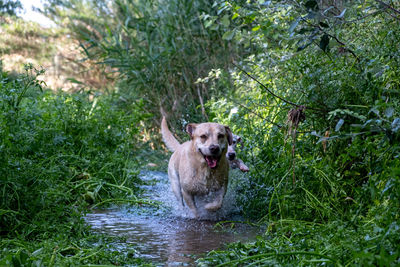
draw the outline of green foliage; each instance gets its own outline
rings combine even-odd
[[[267,235],[259,243],[247,245],[234,245],[226,251],[212,253],[204,261],[212,266],[221,263],[247,265],[290,265],[295,262],[305,265],[319,262],[361,265],[397,265],[399,258],[399,190],[400,182],[398,173],[400,152],[399,139],[399,48],[400,35],[394,29],[398,23],[397,17],[390,16],[397,12],[373,1],[339,1],[337,5],[322,6],[329,1],[267,1],[260,4],[256,2],[219,1],[220,18],[229,17],[230,23],[213,22],[236,34],[230,40],[244,45],[252,42],[252,54],[241,61],[234,69],[214,71],[200,81],[214,88],[217,93],[206,105],[214,121],[230,125],[233,132],[242,136],[245,140],[240,158],[250,165],[249,182],[239,197],[246,215],[267,223],[285,220],[297,220],[328,225],[311,229],[309,236],[291,240],[291,247],[284,248],[286,229],[279,228],[274,250]],[[341,237],[340,241],[359,240],[357,249],[349,244],[342,247],[326,231],[336,232],[337,224],[358,229]],[[305,120],[296,125],[287,115],[292,111],[299,111],[301,106],[305,106]],[[302,240],[309,240],[307,246],[301,246]],[[226,92],[221,89],[230,87],[234,90]]]
[[[16,15],[16,12],[17,10],[22,8],[21,2],[18,0],[0,0],[0,14]]]
[[[61,92],[57,93],[42,89],[42,83],[36,78],[44,72],[36,69],[31,65],[26,65],[26,73],[13,76],[1,71],[0,87],[0,225],[2,241],[0,246],[3,251],[0,260],[3,264],[46,266],[53,265],[57,256],[61,261],[87,263],[114,263],[120,258],[106,254],[108,250],[96,244],[96,251],[90,251],[90,244],[72,243],[81,238],[88,239],[88,230],[83,221],[82,216],[88,206],[93,204],[97,206],[117,200],[129,203],[150,203],[137,197],[138,169],[134,151],[139,148],[140,122],[150,118],[142,109],[143,105],[140,101],[129,105],[121,101],[118,94],[106,95],[96,95],[88,93],[65,94]],[[105,257],[93,256],[99,254]],[[30,240],[33,244],[27,245]]]
[[[63,233],[55,237],[42,241],[36,242],[14,239],[2,239],[0,242],[1,255],[0,260],[0,266],[87,266],[118,266],[122,264],[134,266],[154,266],[139,257],[135,248],[127,243],[124,249],[119,248],[117,251],[113,244],[115,242],[124,242],[124,240],[101,235],[88,235],[76,237],[67,233]]]
[[[325,219],[341,211],[343,199],[367,196],[354,193],[354,188],[360,188],[376,174],[384,181],[391,181],[391,175],[382,174],[382,170],[395,168],[394,162],[400,152],[397,143],[399,137],[398,124],[400,111],[398,107],[398,78],[394,78],[398,72],[398,50],[391,45],[398,43],[400,36],[391,29],[397,21],[385,15],[371,2],[366,3],[367,17],[358,22],[359,6],[354,3],[336,7],[346,11],[346,20],[355,20],[352,24],[340,21],[344,15],[333,18],[323,15],[325,11],[310,1],[303,3],[305,7],[288,2],[256,4],[219,1],[220,17],[231,16],[231,23],[221,23],[237,31],[247,27],[247,31],[241,30],[236,37],[239,43],[253,38],[258,46],[257,53],[246,58],[235,71],[217,76],[212,72],[207,78],[199,80],[218,91],[223,87],[234,86],[234,93],[221,92],[207,105],[215,120],[231,125],[232,131],[244,135],[247,160],[251,162],[256,170],[249,189],[260,187],[268,188],[263,194],[274,194],[271,188],[283,199],[277,203],[279,216],[298,216],[302,219],[315,218]],[[349,39],[357,32],[358,37],[350,46],[356,48],[356,59],[352,53],[343,54],[339,51],[321,49],[318,43],[299,53],[293,53],[291,33],[295,27],[290,27],[288,32],[281,31],[282,27],[303,12],[309,13],[299,21],[306,24],[322,18],[332,20],[329,30]],[[287,116],[289,109],[305,105],[306,120],[298,125],[296,138],[287,126]],[[276,40],[280,38],[280,43],[275,42],[272,48],[262,51],[262,45],[272,43],[266,33],[276,33]],[[288,182],[290,168],[301,175],[294,188]],[[265,206],[274,207],[263,197],[254,197],[254,202],[258,205],[263,198]],[[271,210],[256,210],[254,214],[271,214]],[[249,27],[258,25],[265,31],[253,30]],[[278,24],[281,28],[276,32],[273,26]],[[372,203],[370,199],[362,199],[363,203]],[[306,213],[310,204],[314,212]],[[368,29],[374,28],[374,34]]]
[[[211,96],[208,88],[195,83],[198,77],[205,76],[212,68],[225,67],[237,55],[242,54],[240,50],[232,51],[238,48],[229,46],[222,36],[223,32],[216,27],[210,28],[203,21],[202,14],[206,16],[215,15],[215,8],[207,1],[184,1],[180,0],[168,1],[129,1],[121,0],[105,5],[106,1],[73,1],[73,5],[67,1],[50,1],[46,8],[47,12],[59,19],[65,18],[67,25],[81,42],[83,48],[87,56],[102,64],[109,66],[120,74],[119,90],[130,97],[143,99],[146,109],[158,115],[161,104],[167,112],[171,111],[172,121],[185,120],[206,120],[206,113],[201,116],[195,115],[198,107]],[[86,9],[93,9],[101,14],[105,13],[106,20],[93,16],[93,12],[85,12]],[[88,3],[85,9],[76,9],[84,3]]]
[[[301,221],[282,220],[275,223],[269,224],[265,236],[259,237],[256,241],[245,244],[239,243],[230,244],[227,251],[212,251],[204,258],[197,261],[199,266],[294,266],[326,266],[397,266],[400,254],[400,250],[394,241],[399,239],[399,224],[395,223],[386,228],[375,226],[370,222],[366,222],[360,227],[356,227],[350,223],[333,222],[323,225]]]

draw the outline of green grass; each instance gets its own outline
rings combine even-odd
[[[394,223],[384,228],[380,228],[376,221],[368,221],[346,222],[338,220],[322,224],[295,220],[282,220],[266,223],[267,229],[264,236],[260,236],[256,241],[248,243],[235,243],[228,245],[227,250],[212,251],[198,261],[199,266],[316,266],[396,266],[399,262],[400,251],[397,242],[400,236],[398,223]]]
[[[56,93],[44,89],[36,77],[44,72],[36,69],[31,65],[26,65],[26,73],[10,77],[8,73],[1,71],[0,82],[0,220],[1,249],[0,265],[29,266],[55,266],[94,264],[142,263],[133,249],[125,252],[119,251],[112,247],[112,239],[104,236],[93,235],[83,220],[83,215],[92,207],[123,203],[131,205],[141,204],[156,205],[150,201],[139,198],[138,187],[141,182],[138,177],[139,167],[136,157],[142,146],[140,142],[141,128],[140,123],[150,117],[142,110],[140,101],[129,105],[120,101],[118,94],[106,95],[91,95],[87,93],[66,94],[61,92]]]
[[[47,237],[46,239],[34,241],[16,238],[10,239],[2,239],[0,242],[1,255],[0,262],[0,266],[89,266],[117,266],[121,265],[144,266],[154,266],[140,258],[139,254],[134,247],[127,244],[123,250],[112,245],[117,242],[123,242],[124,240],[120,238],[105,236],[98,234],[90,234],[88,229],[86,229],[86,234],[79,236],[65,232],[56,236]]]

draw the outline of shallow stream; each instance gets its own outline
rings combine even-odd
[[[160,172],[143,172],[140,177],[147,182],[143,187],[147,197],[162,203],[162,208],[146,207],[137,208],[133,207],[121,207],[103,210],[97,210],[87,215],[85,219],[92,227],[94,231],[106,234],[125,237],[126,242],[114,245],[124,251],[124,246],[131,245],[137,250],[139,257],[149,260],[157,265],[164,266],[192,265],[197,258],[214,249],[223,248],[226,243],[237,241],[248,241],[254,239],[258,233],[258,229],[247,224],[238,222],[241,218],[236,215],[237,208],[234,202],[234,192],[228,191],[222,209],[216,213],[208,214],[203,211],[201,220],[190,218],[190,214],[186,209],[179,206],[169,186],[167,174]]]

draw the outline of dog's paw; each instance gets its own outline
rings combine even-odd
[[[222,205],[222,203],[209,203],[204,206],[206,210],[214,212],[220,209]]]
[[[243,172],[248,172],[249,170],[249,169],[246,165],[242,164],[244,165],[240,165],[240,170]]]

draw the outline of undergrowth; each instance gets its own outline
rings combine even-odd
[[[56,93],[43,89],[44,84],[37,79],[44,71],[36,69],[31,65],[25,65],[26,73],[10,77],[8,73],[2,71],[0,79],[0,215],[0,265],[31,266],[73,265],[90,263],[103,264],[134,263],[141,262],[133,251],[122,253],[117,251],[107,244],[109,240],[97,235],[92,235],[83,220],[83,216],[89,207],[119,202],[132,204],[153,204],[138,197],[138,165],[135,157],[140,146],[141,122],[150,117],[142,109],[141,101],[128,105],[122,101],[117,94],[105,95],[98,95],[87,92],[68,94],[61,92]]]
[[[258,241],[247,244],[230,244],[226,250],[210,252],[199,264],[217,266],[322,265],[341,266],[396,266],[400,264],[400,181],[399,144],[400,132],[398,43],[400,35],[392,29],[399,21],[386,14],[387,10],[373,1],[342,2],[330,8],[311,0],[294,4],[289,1],[273,1],[268,5],[230,1],[220,1],[221,16],[231,16],[231,24],[227,29],[235,32],[235,38],[241,42],[251,39],[259,43],[258,53],[244,59],[230,70],[216,70],[198,81],[214,88],[218,94],[206,104],[210,116],[214,121],[230,125],[233,132],[244,138],[243,152],[238,156],[250,165],[249,180],[239,197],[245,215],[268,227],[266,233]],[[347,18],[342,19],[331,8],[343,11]],[[232,93],[225,93],[224,88],[234,87]],[[252,27],[251,31],[238,31],[243,27]],[[369,15],[360,19],[360,13]]]

